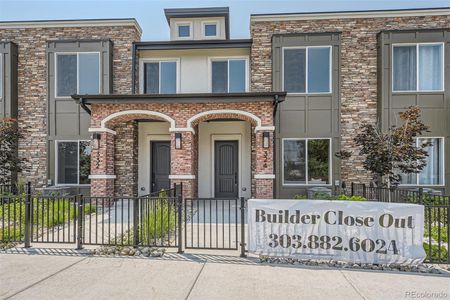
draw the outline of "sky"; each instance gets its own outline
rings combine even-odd
[[[163,8],[204,7],[211,7],[226,6],[230,8],[230,26],[231,38],[249,38],[249,22],[250,14],[284,12],[290,13],[295,12],[312,12],[335,11],[423,8],[450,7],[450,0],[309,0],[285,1],[253,0],[241,1],[237,0],[223,1],[216,0],[192,1],[167,0],[163,1],[149,0],[49,0],[45,1],[35,0],[0,0],[0,21],[49,20],[103,18],[136,18],[143,30],[142,41],[169,40],[169,29],[164,14]]]

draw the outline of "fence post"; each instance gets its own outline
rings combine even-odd
[[[29,181],[27,184],[26,196],[25,205],[25,236],[24,247],[26,248],[30,248],[31,246],[31,225],[32,227],[31,220],[31,209],[32,205],[31,200],[32,202],[31,189],[31,184]]]
[[[363,187],[363,197],[366,198],[367,198],[366,191],[366,185],[364,182]]]
[[[176,193],[177,204],[178,224],[178,253],[180,254],[184,253],[183,249],[182,240],[183,242],[182,236],[182,232],[183,222],[182,218],[183,202],[183,194],[182,189],[183,191],[182,183],[180,183],[179,186],[179,191],[180,192]]]
[[[354,196],[354,182],[351,182],[351,196]]]
[[[133,201],[133,247],[137,248],[140,242],[139,239],[139,198],[135,197]]]
[[[419,204],[423,204],[423,188],[419,188],[418,193],[419,193],[419,197],[418,202]]]
[[[245,250],[245,244],[246,246],[245,239],[245,201],[244,197],[241,197],[240,199],[240,203],[241,221],[241,241],[240,246],[241,250],[240,257],[246,257]]]
[[[79,250],[83,249],[82,245],[83,227],[83,219],[84,207],[83,202],[84,200],[82,195],[77,195],[76,198],[77,204],[78,202],[78,206],[77,223],[78,221],[77,228],[77,248],[75,249]]]

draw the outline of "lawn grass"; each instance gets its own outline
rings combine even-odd
[[[49,228],[63,224],[68,221],[76,218],[78,214],[77,208],[74,204],[74,202],[67,198],[34,198],[32,201],[32,225],[41,228]],[[11,201],[0,206],[0,241],[22,241],[25,234],[25,197],[19,197],[9,198]],[[84,213],[89,214],[95,212],[95,206],[91,204],[86,204],[84,207]]]

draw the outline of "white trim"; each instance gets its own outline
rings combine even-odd
[[[115,135],[116,135],[116,131],[112,130],[108,128],[88,128],[88,132],[104,132],[109,133]]]
[[[175,174],[173,175],[169,175],[168,179],[169,178],[171,180],[193,180],[197,177],[195,175],[187,174]]]
[[[249,75],[250,77],[249,70],[249,56],[210,56],[212,57],[208,57],[208,70],[207,74],[208,80],[208,90],[211,94],[212,92],[212,62],[217,61],[227,62],[227,92],[229,92],[229,62],[232,60],[244,60],[245,62],[245,92],[249,92],[249,82],[250,84]]]
[[[441,16],[450,15],[450,9],[447,8],[443,9],[436,8],[438,9],[396,10],[367,11],[343,12],[329,12],[296,14],[256,15],[252,15],[250,19],[252,21],[258,22],[273,21],[285,21],[308,20],[344,19],[365,18],[377,18],[400,17],[425,16]]]
[[[155,116],[163,119],[170,123],[170,128],[176,128],[175,125],[175,120],[170,117],[167,115],[156,111],[144,110],[126,110],[124,111],[116,112],[104,118],[101,122],[101,128],[107,128],[106,125],[107,122],[115,118],[123,115],[134,114],[140,114],[152,116]]]
[[[211,193],[212,197],[215,197],[215,141],[238,141],[238,171],[237,169],[238,177],[238,196],[241,197],[243,191],[241,190],[243,185],[242,166],[243,161],[242,156],[243,156],[242,139],[242,134],[229,134],[223,133],[225,134],[212,134],[211,137],[211,179],[212,177],[211,184]]]
[[[332,147],[332,138],[324,138],[318,137],[320,138],[281,138],[281,164],[282,186],[332,186],[332,168],[333,164]],[[309,183],[308,178],[308,140],[329,140],[329,183],[327,184],[313,183]],[[285,183],[284,180],[284,140],[305,140],[305,183]]]
[[[116,19],[92,20],[86,19],[88,20],[63,20],[35,21],[0,22],[0,28],[3,29],[28,28],[44,28],[67,27],[92,27],[115,26],[132,26],[138,30],[139,34],[142,34],[142,29],[138,23],[135,19]]]
[[[257,124],[256,128],[262,128],[261,122],[262,123],[261,119],[255,115],[249,112],[240,110],[224,109],[222,110],[214,110],[204,111],[197,114],[188,119],[186,128],[192,129],[193,131],[192,123],[196,120],[202,117],[207,115],[224,114],[236,114],[246,116],[250,118],[256,122]]]
[[[221,33],[220,30],[220,22],[217,20],[204,20],[202,21],[201,22],[201,30],[202,38],[205,39],[217,39],[219,38]],[[207,25],[215,25],[216,27],[216,35],[212,36],[206,36],[205,31],[205,26]]]
[[[276,175],[275,177],[275,174],[255,174],[254,177],[256,179],[275,179]]]
[[[3,53],[0,53],[0,100],[4,99],[3,98],[4,88],[4,77],[5,79],[4,72],[4,68]]]
[[[164,62],[176,62],[176,93],[180,93],[181,81],[181,58],[165,57],[161,57],[157,58],[143,58],[139,60],[139,90],[141,94],[144,94],[144,90],[145,80],[144,72],[145,68],[144,67],[145,63],[159,63],[159,81],[158,94],[161,94],[161,63]]]
[[[190,132],[195,133],[195,130],[192,128],[169,128],[169,132]]]
[[[255,128],[255,132],[264,131],[275,131],[275,126],[256,126]]]
[[[175,39],[178,40],[189,40],[193,39],[194,28],[193,27],[193,21],[176,21],[174,22],[175,30]],[[185,37],[180,37],[179,34],[179,26],[189,26],[189,36]]]
[[[305,49],[305,92],[290,92],[287,94],[292,95],[327,95],[332,94],[333,90],[333,78],[332,74],[333,70],[333,46],[329,45],[323,45],[319,46],[290,46],[282,47],[282,53],[281,58],[282,56],[281,67],[281,82],[282,90],[286,90],[284,88],[284,54],[286,49]],[[312,48],[329,48],[329,91],[325,92],[309,92],[309,77],[308,73],[309,49]]]
[[[417,137],[415,138],[416,142],[416,147],[418,146],[419,140],[424,139],[437,139],[441,140],[440,146],[441,148],[441,156],[439,159],[441,160],[440,164],[441,172],[440,177],[441,175],[442,183],[440,184],[421,184],[419,181],[420,177],[420,173],[416,173],[416,184],[399,184],[399,186],[410,187],[414,187],[418,186],[423,187],[445,187],[445,142],[446,138],[441,136],[442,137],[432,136],[420,136],[422,137]]]
[[[92,174],[94,175],[89,175],[89,179],[116,179],[116,175],[112,175],[100,174]]]
[[[72,51],[68,52],[55,52],[54,55],[54,97],[57,99],[71,98],[71,95],[63,96],[58,96],[58,56],[69,55],[76,55],[76,76],[77,82],[76,93],[80,95],[79,87],[80,75],[79,68],[80,54],[98,54],[98,73],[99,71],[98,91],[99,92],[95,94],[102,94],[102,57],[100,52],[96,51]]]
[[[437,92],[437,93],[446,91],[445,90],[445,45],[443,42],[428,42],[424,43],[398,43],[392,44],[391,49],[391,93],[421,93],[423,92],[428,93]],[[419,51],[421,45],[441,45],[442,61],[441,69],[442,73],[441,76],[442,80],[441,85],[443,89],[437,90],[421,90],[420,87],[419,73],[420,55],[420,49]],[[394,90],[394,47],[407,47],[409,46],[415,46],[416,50],[416,90]]]

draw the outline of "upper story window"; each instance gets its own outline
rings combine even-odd
[[[211,92],[216,93],[239,92],[245,92],[247,89],[247,59],[241,58],[234,58],[230,59],[213,59],[211,62]]]
[[[426,148],[428,155],[426,159],[427,160],[427,164],[423,170],[419,173],[414,173],[401,175],[401,179],[400,183],[404,185],[444,185],[444,138],[416,138],[416,146],[418,146],[422,143],[431,143],[431,145]]]
[[[89,184],[90,165],[91,153],[90,141],[57,141],[56,144],[57,151],[56,160],[56,184]]]
[[[98,52],[94,53],[89,53],[80,52],[76,53],[56,53],[56,97],[67,97],[76,94],[100,94],[100,55]]]
[[[331,50],[331,46],[323,46],[315,47],[307,47],[283,48],[283,90],[289,93],[330,93],[332,89],[331,86]]]
[[[286,139],[283,139],[282,147],[283,163],[283,185],[304,185],[308,184],[323,185],[330,184],[331,157],[331,139],[305,139],[290,138]]]
[[[150,62],[144,62],[144,86],[143,91],[144,93],[161,94],[168,94],[177,93],[177,61],[154,61]]]
[[[204,38],[218,38],[219,33],[218,28],[218,21],[206,21],[202,22],[202,33]]]
[[[190,22],[178,22],[176,23],[177,33],[177,37],[181,39],[187,39],[192,38],[192,23]]]
[[[443,91],[444,82],[444,52],[442,43],[419,43],[417,44],[411,44],[393,45],[393,73],[392,88],[394,92],[435,91]]]

